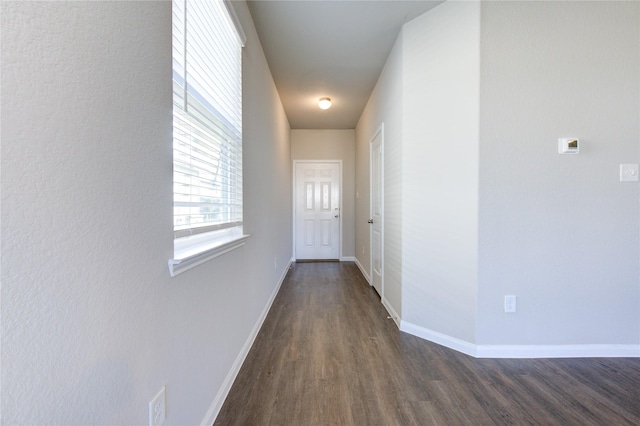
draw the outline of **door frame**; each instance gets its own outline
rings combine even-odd
[[[297,219],[296,208],[297,204],[296,189],[296,166],[300,163],[307,163],[324,164],[322,163],[338,164],[339,170],[339,201],[340,205],[339,210],[339,224],[338,259],[342,262],[343,220],[343,160],[299,160],[293,160],[292,175],[292,219],[292,245],[293,249],[292,258],[294,262],[297,260],[296,253],[296,229]]]
[[[373,219],[373,153],[372,144],[379,134],[381,141],[381,154],[380,175],[381,186],[380,190],[381,206],[381,216],[382,220],[380,224],[380,235],[381,277],[381,293],[380,295],[381,301],[385,301],[384,286],[385,263],[384,252],[384,181],[384,123],[381,123],[380,127],[378,128],[369,142],[369,218]],[[373,247],[373,225],[369,225],[369,240],[370,256],[369,269],[371,276],[371,281],[370,285],[373,287],[374,279],[373,260],[374,256]]]

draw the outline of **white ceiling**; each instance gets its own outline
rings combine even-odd
[[[292,129],[354,129],[403,24],[443,2],[420,0],[406,1],[392,0],[380,1],[358,0],[353,1],[335,0],[316,1],[312,0],[277,1],[269,0],[247,1],[276,85]],[[319,97],[329,96],[334,103],[331,109],[323,111],[316,106]]]

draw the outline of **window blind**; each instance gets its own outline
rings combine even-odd
[[[242,92],[241,41],[227,9],[221,0],[173,0],[173,111],[174,237],[178,238],[193,234],[242,226]]]

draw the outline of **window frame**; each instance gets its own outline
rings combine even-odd
[[[174,248],[173,258],[168,261],[169,272],[172,277],[244,245],[249,236],[243,233],[242,221],[233,220],[226,222],[195,227],[187,229],[176,229],[176,183],[174,175],[172,197]],[[221,9],[226,10],[228,19],[235,31],[240,51],[239,82],[242,87],[242,49],[246,44],[246,37],[230,1],[222,0],[214,0],[225,6]],[[174,77],[171,84],[176,85],[176,61],[175,22],[172,21],[172,66]],[[188,26],[185,13],[181,22],[184,35],[181,60],[186,61],[186,37]],[[176,108],[175,97],[174,95],[173,107],[175,120],[176,110],[183,115],[189,115],[184,109]],[[242,191],[242,158],[240,158],[240,191]],[[175,169],[176,145],[172,150],[173,163]],[[185,6],[185,10],[190,0],[181,0]],[[172,141],[175,145],[176,135],[172,134]],[[242,212],[243,200],[240,200],[240,210]],[[182,71],[189,78],[185,67]],[[235,147],[228,140],[227,146]],[[242,146],[242,138],[240,138],[240,150]],[[176,0],[172,2],[172,10],[176,1]],[[190,89],[184,88],[185,94]],[[173,128],[175,133],[176,124]]]

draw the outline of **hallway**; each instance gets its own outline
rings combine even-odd
[[[418,425],[540,424],[551,425],[640,424],[640,359],[516,359],[510,360],[476,359],[399,331],[387,314],[374,290],[369,286],[353,262],[337,263],[297,263],[293,265],[215,422],[220,425]]]

